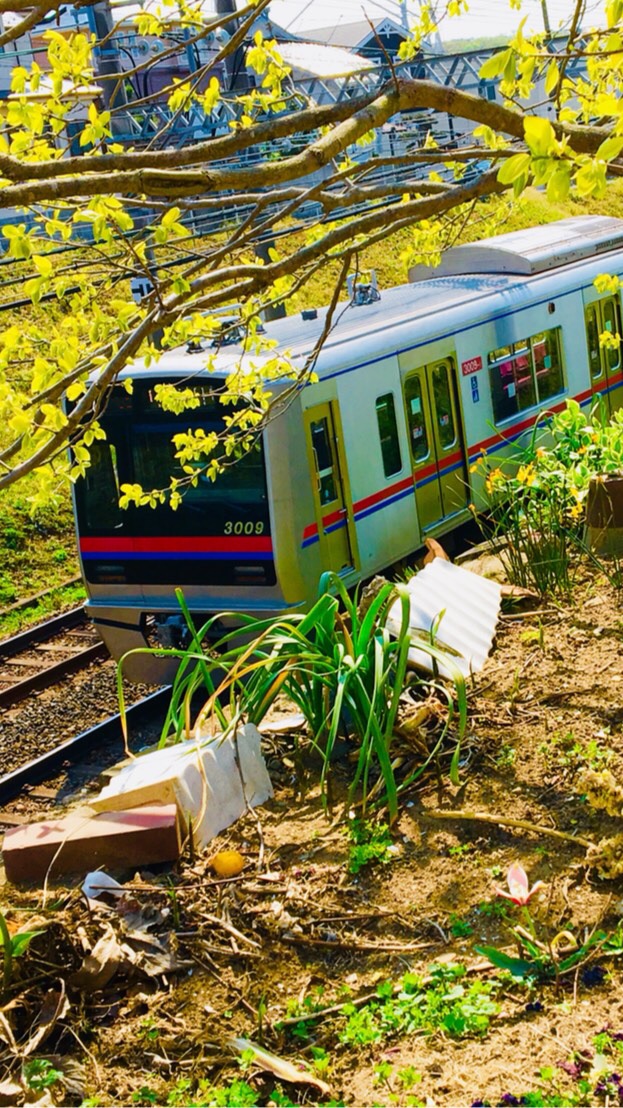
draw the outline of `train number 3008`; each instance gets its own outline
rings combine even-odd
[[[227,535],[253,535],[251,534],[259,535],[264,532],[265,525],[263,521],[246,521],[248,522],[238,521],[234,522],[228,519],[224,526],[224,534]]]

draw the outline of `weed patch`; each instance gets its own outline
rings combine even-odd
[[[372,862],[390,863],[397,853],[392,841],[387,824],[382,823],[376,824],[370,821],[352,819],[348,825],[348,831],[351,842],[349,853],[348,871],[355,875],[365,866]]]
[[[492,1017],[498,1013],[500,1007],[494,998],[501,985],[496,981],[465,983],[466,969],[461,965],[447,966],[432,964],[428,980],[409,972],[404,976],[397,992],[390,981],[378,987],[378,999],[360,1010],[348,1005],[343,1010],[348,1022],[338,1035],[341,1043],[360,1046],[380,1042],[386,1038],[421,1031],[431,1034],[441,1032],[456,1038],[486,1034]]]

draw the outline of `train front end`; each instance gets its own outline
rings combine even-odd
[[[277,577],[264,435],[259,436],[255,447],[211,481],[202,471],[202,463],[196,462],[195,481],[186,485],[179,507],[173,511],[169,503],[121,508],[119,502],[125,485],[138,485],[146,492],[169,488],[171,476],[188,480],[174,454],[173,435],[190,430],[222,431],[224,410],[218,399],[218,379],[179,379],[180,386],[191,385],[200,405],[176,415],[164,410],[156,398],[157,377],[133,376],[132,392],[119,383],[113,390],[100,422],[107,436],[91,446],[91,465],[75,485],[74,495],[80,558],[88,595],[87,610],[115,659],[136,648],[184,648],[189,642],[188,632],[175,592],[182,589],[196,626],[215,613],[228,613],[215,623],[212,637],[219,637],[238,624],[237,613],[253,614],[260,618],[281,614],[288,605]],[[125,659],[123,671],[129,680],[162,683],[172,680],[178,661],[144,651]],[[179,383],[167,376],[167,384]]]

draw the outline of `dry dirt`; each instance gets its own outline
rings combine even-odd
[[[605,579],[584,570],[571,599],[503,615],[492,656],[469,692],[470,719],[458,790],[449,784],[445,759],[420,787],[404,797],[389,859],[349,873],[350,842],[339,805],[348,780],[348,757],[333,766],[333,815],[321,810],[314,762],[295,753],[287,733],[266,738],[266,751],[276,799],[235,826],[216,845],[239,849],[247,861],[240,877],[218,882],[203,855],[165,872],[116,875],[130,884],[123,908],[87,909],[76,885],[40,892],[4,888],[2,903],[13,932],[34,915],[47,922],[26,953],[16,960],[0,1017],[0,1061],[7,1081],[19,1084],[24,1057],[49,1060],[64,1075],[42,1092],[21,1081],[31,1101],[44,1094],[46,1103],[117,1105],[265,1104],[423,1105],[619,1103],[619,1084],[597,1092],[594,1037],[608,1028],[611,1038],[623,1031],[622,955],[600,952],[559,981],[532,987],[509,978],[494,997],[499,1007],[485,1032],[455,1038],[445,1030],[388,1031],[373,1042],[344,1042],[345,1010],[323,1012],[302,1027],[294,1017],[353,1001],[363,1013],[371,1002],[358,1003],[389,979],[395,987],[409,970],[426,977],[432,962],[466,967],[464,983],[492,981],[495,971],[474,948],[485,943],[516,953],[509,928],[520,921],[520,910],[494,893],[512,863],[519,862],[542,888],[532,901],[538,934],[548,942],[563,929],[580,944],[596,929],[611,933],[623,915],[621,877],[605,880],[572,835],[596,842],[623,832],[622,820],[591,808],[582,791],[582,773],[609,768],[619,781],[623,764],[623,605]],[[277,1078],[254,1061],[240,1068],[227,1044],[242,1035],[291,1062],[312,1064],[321,1049],[329,1058],[314,1071],[330,1090]],[[75,977],[84,956],[103,935],[109,943],[102,977]],[[431,814],[458,810],[541,827],[536,832],[457,816],[442,821]],[[581,1069],[591,1088],[581,1097],[577,1077]],[[546,829],[566,832],[568,839],[551,837]],[[32,1047],[38,1026],[46,1031]]]

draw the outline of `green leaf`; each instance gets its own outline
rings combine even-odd
[[[525,153],[518,153],[507,160],[502,164],[498,173],[498,181],[503,184],[511,184],[520,177],[528,172],[531,160],[529,154]]]
[[[539,963],[526,961],[526,960],[510,956],[499,950],[495,947],[487,946],[475,946],[476,952],[484,956],[494,965],[498,968],[510,972],[514,977],[523,978],[538,976],[542,971],[542,967]]]
[[[570,190],[571,172],[571,166],[567,163],[560,163],[549,179],[547,186],[547,197],[550,202],[554,203],[558,203],[567,199]]]
[[[558,84],[560,72],[557,63],[553,58],[548,67],[545,80],[545,91],[548,96],[555,90]]]
[[[524,132],[526,141],[532,153],[536,157],[543,157],[547,156],[556,140],[554,131],[550,122],[546,119],[535,116],[529,116],[524,121]]]
[[[514,60],[514,54],[512,49],[507,49],[497,54],[495,54],[484,63],[479,72],[480,79],[489,79],[499,77],[504,71],[510,60]]]
[[[611,136],[600,145],[596,153],[596,158],[605,160],[609,162],[618,157],[623,149],[623,137]]]

